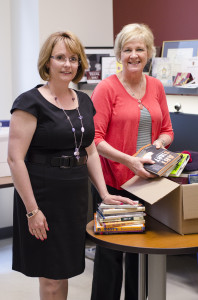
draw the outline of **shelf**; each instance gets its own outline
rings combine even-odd
[[[184,88],[176,87],[172,86],[174,87],[164,87],[165,91],[166,94],[179,95],[198,95],[198,88]]]
[[[168,96],[169,94],[172,95],[198,95],[198,88],[184,88],[176,87],[172,86],[174,87],[164,87],[165,91],[165,92]],[[86,82],[79,82],[78,85],[78,89],[81,90],[94,90],[94,89],[97,85],[97,83],[89,84]]]
[[[81,90],[93,90],[97,85],[97,83],[89,84],[85,82],[79,82],[78,85],[78,89]]]

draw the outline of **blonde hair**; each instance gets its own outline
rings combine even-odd
[[[118,34],[115,40],[115,44],[114,49],[117,60],[120,61],[121,53],[122,50],[125,44],[130,41],[135,40],[143,41],[145,44],[147,48],[148,54],[148,60],[154,56],[155,56],[156,50],[154,44],[154,37],[152,32],[148,25],[135,23],[125,25],[122,29]]]
[[[67,49],[71,52],[78,55],[79,60],[79,64],[78,69],[76,75],[72,81],[75,83],[78,83],[84,75],[84,71],[88,68],[87,58],[85,53],[84,48],[77,36],[71,32],[67,31],[63,31],[65,32],[57,32],[50,35],[44,43],[40,51],[39,57],[38,60],[38,70],[41,77],[44,81],[48,81],[50,78],[49,70],[48,65],[50,58],[50,57],[55,46],[59,41],[64,41]]]

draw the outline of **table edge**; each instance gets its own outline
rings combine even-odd
[[[93,221],[90,221],[87,225],[86,231],[89,239],[95,243],[97,245],[107,248],[124,252],[134,253],[149,254],[160,254],[171,255],[188,254],[192,254],[198,252],[198,246],[194,247],[170,248],[154,248],[146,247],[148,248],[142,247],[129,246],[125,245],[117,244],[99,239],[99,235],[101,238],[101,235],[95,234],[93,228],[94,228],[93,223]],[[137,233],[140,234],[145,234],[143,233]]]

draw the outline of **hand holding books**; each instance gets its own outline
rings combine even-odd
[[[144,168],[149,172],[150,172],[159,176],[165,176],[167,177],[174,168],[181,157],[181,154],[175,153],[164,148],[161,148],[157,149],[155,145],[148,144],[139,149],[134,155],[135,157],[150,158],[156,163],[152,164],[144,164]]]
[[[149,157],[136,157],[132,156],[131,159],[128,164],[125,165],[135,174],[145,179],[150,178],[156,177],[151,173],[149,172],[144,168],[144,164],[150,164],[150,165],[154,164],[154,161]]]

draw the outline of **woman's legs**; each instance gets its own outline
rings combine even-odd
[[[94,270],[92,286],[92,291],[91,300],[107,300],[119,300],[121,291],[123,274],[122,270],[123,258],[123,253],[119,251],[108,249],[101,247],[97,246],[96,251],[94,265]],[[130,254],[126,253],[125,270],[125,300],[134,300],[138,299],[138,254]],[[118,190],[109,186],[107,186],[109,193],[126,197],[136,200],[138,198],[123,190]],[[96,189],[92,186],[93,205],[94,213],[97,209],[98,204],[102,201]]]
[[[94,269],[92,287],[91,300],[120,300],[121,289],[122,285],[123,272],[122,268],[123,258],[123,252],[118,251],[105,248],[98,246],[97,245],[94,263]]]
[[[138,300],[138,254],[130,253],[126,253],[125,258],[125,300]]]
[[[68,289],[68,281],[67,279],[61,280],[57,280],[49,279],[42,277],[39,278],[40,286],[40,300],[65,300],[67,299]]]

